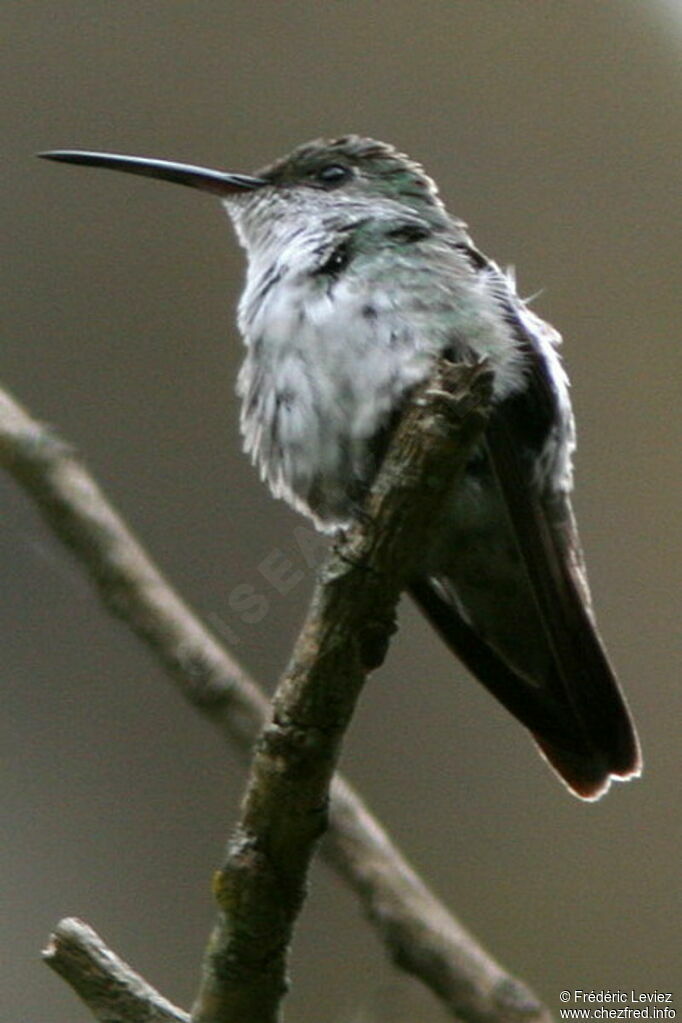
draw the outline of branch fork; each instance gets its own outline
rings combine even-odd
[[[506,972],[471,937],[427,888],[347,783],[334,774],[344,734],[368,674],[382,662],[393,631],[398,600],[437,525],[448,494],[454,489],[484,428],[492,394],[492,378],[485,365],[466,366],[440,361],[430,379],[408,402],[360,518],[336,544],[319,577],[304,625],[270,708],[256,685],[197,619],[157,569],[68,447],[37,423],[6,394],[0,391],[0,462],[34,498],[52,528],[82,562],[108,607],[128,624],[157,655],[185,697],[251,760],[239,821],[213,885],[219,912],[207,949],[191,1023],[278,1023],[287,981],[287,950],[304,895],[307,871],[322,834],[321,855],[355,891],[394,962],[429,986],[453,1017],[472,1023],[549,1023],[549,1014],[525,985]],[[44,958],[72,985],[97,1018],[108,1023],[185,1023],[191,1017],[165,1000],[115,956],[85,924],[64,920],[57,928]]]

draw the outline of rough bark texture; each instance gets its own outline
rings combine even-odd
[[[48,946],[43,952],[43,960],[71,985],[96,1018],[105,1023],[189,1023],[189,1016],[169,1002],[109,949],[93,929],[78,919],[69,918],[60,922],[51,936]]]
[[[0,391],[0,463],[35,501],[51,529],[72,550],[95,585],[105,605],[143,639],[174,680],[184,698],[218,728],[227,741],[247,759],[267,714],[268,702],[256,685],[170,586],[67,445],[27,413],[5,392]],[[337,775],[333,784],[327,831],[320,854],[353,889],[392,959],[434,991],[452,1016],[475,1023],[539,1023],[550,1016],[525,985],[511,977],[465,931],[422,882],[351,787]],[[327,778],[338,744],[305,725],[305,742],[293,719],[280,709],[264,737],[260,754],[276,767],[278,746],[295,751],[291,761],[301,769],[311,754],[305,744],[323,744],[325,765],[316,771],[314,788]],[[370,604],[370,614],[359,624],[351,658],[360,674],[379,659],[392,627],[392,613]],[[62,940],[60,923],[49,964],[66,976],[57,964],[70,961],[68,979],[97,1016],[100,1002],[92,983],[91,967]],[[340,594],[344,588],[342,555],[354,559],[358,586],[367,584],[367,573],[356,564],[376,542],[376,521],[372,519],[366,540],[360,542],[365,526],[347,540],[329,573]],[[286,683],[294,686],[316,642],[308,622]],[[312,845],[327,816],[326,796],[321,798],[316,811],[304,814],[302,833]],[[372,499],[379,509],[391,479],[400,487],[411,486],[412,470],[396,480],[388,464]],[[118,984],[117,957],[98,940],[102,953],[99,959],[103,980]],[[124,1015],[105,1017],[113,1020],[146,1021],[146,1009],[131,989]],[[339,656],[332,641],[339,631],[331,628],[323,645],[328,664]],[[218,875],[217,892],[230,903],[229,869]],[[336,711],[332,702],[324,711],[339,728],[352,708]],[[289,829],[272,824],[273,847],[282,849]],[[485,380],[473,373],[474,400],[485,399]],[[403,569],[385,579],[396,601]],[[245,847],[242,832],[234,845],[243,862]],[[220,963],[208,956],[206,971],[209,978]],[[205,980],[200,1001],[205,1011],[210,983]],[[320,700],[317,683],[310,689],[314,704]],[[259,799],[257,785],[252,810],[258,816]],[[424,523],[417,522],[413,542]],[[290,878],[294,889],[301,873]],[[295,898],[286,912],[296,911]],[[281,920],[280,932],[291,924]],[[437,416],[451,415],[442,408]]]
[[[330,786],[342,739],[368,673],[382,663],[395,623],[395,611],[401,593],[436,528],[446,499],[457,482],[484,427],[491,386],[490,375],[480,368],[442,364],[434,377],[419,393],[400,423],[359,522],[339,541],[323,569],[289,666],[273,698],[272,715],[256,746],[238,826],[214,885],[220,913],[206,953],[203,979],[192,1017],[199,1023],[277,1023],[286,986],[286,960],[294,923],[303,901],[308,867],[318,839],[326,828]]]

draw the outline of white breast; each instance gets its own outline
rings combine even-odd
[[[338,276],[316,273],[340,238],[302,230],[281,248],[276,259],[251,258],[247,284],[240,306],[239,322],[248,350],[237,384],[242,403],[241,425],[246,449],[275,493],[314,518],[322,528],[335,528],[351,519],[362,487],[370,481],[376,467],[373,442],[407,392],[429,374],[434,356],[448,349],[467,357],[488,358],[495,372],[495,391],[501,398],[523,385],[522,362],[514,339],[484,274],[476,274],[452,245],[438,235],[404,248],[372,245],[356,255]]]

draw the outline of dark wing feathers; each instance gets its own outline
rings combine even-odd
[[[453,600],[441,592],[441,588],[431,579],[421,578],[412,582],[409,588],[410,595],[428,619],[432,626],[470,672],[523,724],[531,730],[538,730],[559,739],[564,729],[561,713],[561,704],[550,697],[539,703],[534,689],[518,675],[490,645],[484,641],[459,612]]]
[[[584,799],[595,799],[606,789],[611,772],[604,758],[593,747],[576,721],[572,708],[545,690],[538,690],[517,674],[489,644],[485,642],[463,618],[452,601],[443,597],[432,580],[424,578],[414,582],[409,589],[410,594],[438,634],[470,672],[481,682],[496,699],[530,731],[539,748],[571,789]]]
[[[525,356],[528,385],[523,394],[497,404],[486,432],[486,452],[505,504],[555,664],[554,673],[534,686],[517,673],[466,621],[434,580],[423,578],[411,586],[412,596],[448,645],[499,701],[530,730],[541,750],[570,787],[583,798],[598,798],[608,787],[611,776],[627,778],[640,772],[640,755],[634,727],[593,621],[580,544],[567,493],[543,492],[532,477],[534,433],[545,437],[558,408],[555,388],[540,346],[508,300],[503,311]],[[476,268],[482,272],[484,257],[476,252]]]
[[[591,744],[603,755],[611,774],[623,777],[631,775],[639,766],[639,754],[629,714],[584,598],[585,583],[580,573],[581,558],[578,538],[569,515],[563,518],[560,530],[552,513],[535,488],[528,485],[528,473],[517,442],[502,413],[492,419],[486,438],[486,447],[505,502],[548,640],[552,648],[565,701],[573,710]]]

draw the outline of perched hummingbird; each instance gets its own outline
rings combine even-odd
[[[463,482],[451,495],[448,521],[424,553],[410,593],[444,640],[464,664],[531,733],[541,751],[572,792],[589,801],[603,795],[612,780],[638,776],[641,764],[636,732],[597,631],[571,502],[574,425],[566,378],[557,352],[559,335],[517,296],[514,280],[474,246],[463,222],[447,213],[435,185],[419,164],[382,142],[352,135],[307,143],[251,176],[157,160],[82,151],[55,151],[41,154],[49,159],[110,168],[185,184],[220,197],[248,257],[248,271],[237,318],[247,351],[238,379],[244,445],[272,490],[329,532],[352,522],[375,475],[396,420],[415,386],[429,377],[436,355],[459,361],[486,359],[495,375],[493,407],[485,437],[471,459]]]

